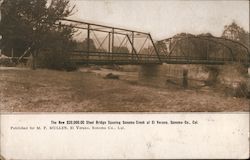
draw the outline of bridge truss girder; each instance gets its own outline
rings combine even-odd
[[[209,59],[209,55],[205,58],[197,56],[198,57],[193,57],[193,59],[207,60],[214,61],[218,60],[219,63],[219,61],[226,62],[241,62],[248,65],[250,64],[250,53],[248,47],[241,43],[237,41],[232,40],[220,37],[208,36],[199,35],[201,36],[189,35],[187,35],[189,36],[172,37],[159,42],[157,44],[159,48],[159,52],[161,55],[165,55],[168,59],[172,59],[176,56],[173,54],[176,50],[177,46],[181,46],[179,45],[184,41],[195,39],[200,39],[198,40],[206,41],[207,44],[212,43],[218,46],[226,48],[228,51],[230,58],[226,59],[224,56],[221,60],[215,58],[213,59]],[[243,52],[241,53],[235,53],[234,51],[234,47],[231,45],[235,45],[239,47]],[[236,58],[236,54],[241,54],[246,58],[240,60]],[[192,58],[184,54],[186,51],[181,50],[181,51],[183,55],[187,60],[192,59]],[[194,63],[191,60],[190,63]],[[181,56],[178,57],[181,58]]]
[[[161,60],[158,51],[150,34],[150,33],[132,30],[116,27],[114,27],[92,23],[79,21],[75,20],[66,19],[62,19],[58,25],[65,26],[87,31],[87,36],[86,40],[87,42],[87,46],[86,50],[82,51],[76,51],[79,59],[81,54],[83,58],[85,54],[86,56],[81,60],[88,61],[92,58],[89,58],[94,55],[99,54],[99,56],[109,57],[108,61],[112,62],[116,62],[116,58],[121,56],[120,54],[120,50],[124,44],[129,44],[130,48],[131,48],[129,52],[125,57],[130,61],[134,61],[139,63],[139,61],[143,61],[146,57],[149,58],[154,59],[154,61],[158,61],[157,63],[161,62]],[[144,38],[145,42],[140,45],[139,49],[136,49],[136,41],[139,37],[140,39]],[[90,47],[90,42],[94,39],[97,45],[97,50],[93,51]],[[106,35],[102,41],[96,34],[98,33],[105,33]],[[145,41],[148,45],[147,56],[141,52],[145,51],[145,46],[146,48]],[[114,45],[118,43],[118,40],[115,39],[121,37],[123,38],[117,46]],[[103,46],[107,40],[108,46],[106,51]],[[101,53],[97,52],[101,50],[103,51]],[[93,39],[90,37],[94,35]],[[151,47],[149,50],[149,45]]]

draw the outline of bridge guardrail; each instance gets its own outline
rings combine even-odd
[[[225,58],[211,57],[207,58],[201,57],[188,57],[188,58],[184,56],[168,56],[160,55],[161,61],[160,63],[159,58],[157,55],[153,55],[141,54],[134,55],[127,53],[120,53],[100,52],[92,52],[88,53],[80,51],[74,51],[71,56],[71,60],[76,62],[89,63],[125,63],[130,64],[128,63],[134,64],[138,63],[139,64],[150,64],[154,63],[156,64],[165,63],[169,63],[190,64],[223,64],[227,62],[235,62],[230,58]],[[245,60],[240,61],[243,62],[247,60]]]

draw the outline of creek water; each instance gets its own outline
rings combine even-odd
[[[103,66],[103,67],[81,68],[80,71],[85,71],[93,72],[104,77],[106,75],[110,73],[114,74],[119,76],[119,79],[126,80],[133,82],[159,87],[166,87],[170,85],[175,85],[173,86],[181,87],[183,82],[183,70],[187,70],[188,75],[187,73],[188,85],[190,87],[200,86],[204,85],[205,81],[209,79],[210,74],[209,72],[204,66],[200,65],[176,65],[165,64],[161,65],[123,65],[118,67],[120,68],[111,67],[107,67]]]

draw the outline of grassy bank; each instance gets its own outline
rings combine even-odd
[[[0,102],[1,112],[132,112],[136,111],[141,112],[162,112],[208,111],[249,111],[249,100],[244,98],[235,98],[226,96],[208,89],[197,90],[167,89],[156,88],[143,85],[137,85],[137,83],[129,83],[128,81],[120,80],[105,79],[92,73],[55,71],[47,70],[15,69],[0,69]]]

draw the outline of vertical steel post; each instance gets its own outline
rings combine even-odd
[[[107,57],[108,55],[108,61],[110,59],[111,49],[111,32],[108,32],[108,53]]]
[[[206,51],[206,60],[210,59],[209,58],[208,56],[208,52],[209,46],[208,47],[209,42],[207,40]]]
[[[132,51],[133,50],[135,54],[134,54],[137,58],[139,61],[139,57],[133,45],[132,44],[132,40],[131,42],[130,38],[128,34],[126,36],[129,42],[132,47]]]
[[[114,28],[112,28],[112,48],[111,46],[112,50],[112,54],[111,52],[112,58],[113,61],[114,48]]]
[[[158,58],[160,63],[162,63],[160,56],[156,47],[151,36],[151,34],[148,34],[149,37],[151,41],[153,46]]]
[[[132,31],[132,61],[134,58],[134,48],[133,50],[134,46],[134,31]]]
[[[110,48],[111,42],[111,32],[108,32],[108,52],[111,53],[111,46]]]
[[[170,38],[169,43],[168,52],[172,51],[171,50],[171,45],[172,47],[171,40]]]
[[[88,23],[87,28],[87,61],[89,61],[90,45],[90,26]]]

